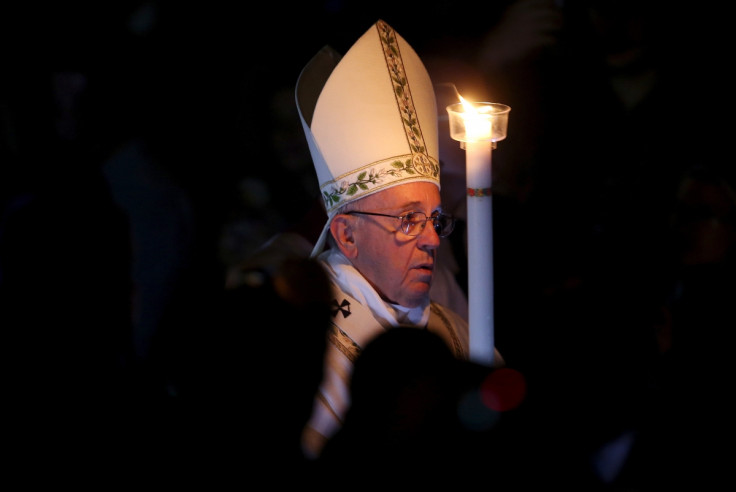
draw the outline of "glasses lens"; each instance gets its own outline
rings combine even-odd
[[[442,214],[438,214],[434,219],[434,226],[435,230],[440,237],[446,237],[453,231],[455,222],[453,217]]]
[[[404,215],[402,222],[402,229],[405,234],[413,236],[420,235],[426,225],[427,220],[431,220],[436,233],[441,237],[447,237],[454,229],[455,220],[452,216],[441,214],[428,218],[424,213],[419,212],[415,212]]]
[[[405,234],[413,236],[419,235],[422,231],[426,222],[426,215],[419,212],[411,213],[404,216],[402,222],[402,228]]]

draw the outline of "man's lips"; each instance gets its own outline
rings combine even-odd
[[[415,266],[414,269],[424,272],[428,274],[432,274],[434,267],[435,266],[431,263],[426,263]]]

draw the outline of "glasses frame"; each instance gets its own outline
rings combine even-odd
[[[451,215],[439,212],[436,216],[428,216],[422,212],[410,212],[404,215],[397,216],[393,215],[379,213],[358,211],[349,211],[343,213],[347,215],[364,215],[386,217],[400,220],[399,230],[408,236],[415,237],[419,236],[425,229],[428,221],[433,221],[433,227],[438,236],[442,238],[448,237],[454,230],[456,218]],[[413,223],[406,221],[407,216],[420,214],[425,217],[421,230],[416,234],[411,234],[408,232]],[[452,220],[451,221],[450,231],[443,235],[437,230],[438,224],[437,220],[442,217],[446,217]]]

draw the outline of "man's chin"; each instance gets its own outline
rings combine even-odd
[[[411,295],[405,295],[404,297],[405,301],[402,305],[409,308],[413,308],[426,306],[429,302],[429,284],[424,285],[417,285],[412,287]]]

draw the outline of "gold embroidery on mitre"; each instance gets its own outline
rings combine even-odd
[[[399,47],[395,31],[383,21],[378,21],[377,26],[387,65],[394,87],[394,92],[399,110],[401,114],[406,134],[413,154],[426,154],[426,148],[416,112]]]
[[[322,195],[328,212],[340,205],[344,198],[348,197],[352,198],[371,193],[400,181],[416,179],[418,175],[438,182],[440,169],[436,160],[425,154],[414,154],[393,157],[364,166],[354,171],[345,174],[334,180],[325,182],[321,187]]]
[[[439,167],[436,161],[426,154],[413,154],[412,161],[414,170],[420,175],[435,178],[437,178],[439,174]]]

